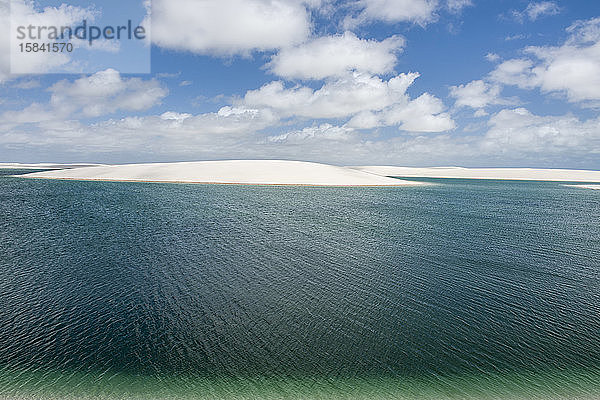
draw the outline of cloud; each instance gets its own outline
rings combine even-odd
[[[32,1],[18,0],[0,0],[0,83],[13,78],[10,74],[11,68],[11,57],[13,70],[23,73],[51,71],[56,68],[66,66],[71,60],[68,53],[54,54],[50,57],[45,53],[29,53],[22,55],[15,47],[11,47],[11,22],[16,26],[22,25],[27,26],[31,24],[38,26],[69,26],[84,19],[93,21],[98,12],[90,8],[85,9],[80,7],[66,5],[64,4],[58,7],[47,7],[42,10],[36,9]],[[30,40],[30,42],[41,42],[38,40]]]
[[[36,123],[52,120],[58,120],[62,117],[45,105],[37,103],[33,103],[22,110],[14,111],[6,111],[0,115],[0,119],[4,120],[4,127],[11,128],[21,125],[21,124]]]
[[[484,117],[490,114],[483,109],[479,109],[472,115],[476,118],[479,118]]]
[[[388,126],[399,126],[400,130],[412,132],[426,132],[431,133],[438,132],[442,132],[454,129],[456,125],[449,114],[443,111],[446,109],[441,100],[427,93],[426,93],[413,100],[409,100],[407,96],[404,101],[400,101],[393,105],[378,112],[363,112],[357,115],[350,120],[346,126],[359,129],[369,129]]]
[[[330,141],[334,142],[345,141],[352,139],[354,131],[352,128],[335,126],[327,123],[319,126],[307,127],[300,130],[293,131],[278,135],[267,137],[267,141],[273,143],[280,143],[299,144],[311,141]]]
[[[152,117],[141,118],[139,121],[143,123],[147,128],[148,132],[161,133],[171,135],[172,128],[177,128],[179,132],[188,135],[228,135],[244,133],[252,133],[265,128],[277,122],[277,117],[268,110],[253,109],[225,106],[215,113],[207,113],[195,115],[185,114],[180,114],[172,112],[163,113],[159,119]]]
[[[10,4],[9,0],[0,0],[0,84],[10,79],[10,25],[11,27],[10,18]]]
[[[151,36],[153,42],[160,47],[177,50],[189,51],[194,53],[227,56],[239,54],[246,55],[254,51],[270,50],[301,43],[309,36],[311,29],[310,15],[306,4],[300,1],[288,0],[152,0],[152,11]]]
[[[118,71],[108,69],[92,75],[80,78],[72,82],[67,80],[59,81],[48,89],[52,93],[50,104],[57,110],[62,110],[70,115],[79,112],[85,117],[96,117],[113,113],[119,110],[126,111],[142,111],[160,103],[169,92],[156,79],[144,80],[137,78],[122,78]]]
[[[598,43],[600,40],[600,17],[596,17],[588,20],[579,20],[575,22],[565,30],[570,34],[566,44],[576,45],[579,44],[589,44]]]
[[[306,86],[285,87],[284,83],[280,81],[271,82],[256,90],[251,90],[247,92],[242,101],[244,105],[251,107],[261,107],[273,109],[285,117],[293,116],[311,118],[344,118],[363,111],[374,110],[380,110],[405,99],[405,91],[419,75],[411,72],[410,74],[401,74],[385,81],[378,77],[364,74],[352,74],[340,79],[325,83],[321,88],[315,90]]]
[[[473,2],[470,0],[448,0],[447,3],[447,7],[450,12],[456,14],[461,12],[464,8],[468,7],[473,6]]]
[[[485,57],[487,61],[492,62],[496,62],[500,60],[500,56],[498,54],[490,52],[491,53],[487,53]]]
[[[526,8],[521,11],[513,10],[512,15],[516,20],[522,23],[527,19],[531,21],[535,21],[540,17],[556,15],[560,13],[561,9],[555,2],[551,1],[542,1],[540,2],[530,2]]]
[[[600,99],[600,17],[589,20],[577,22],[567,29],[570,35],[566,42],[561,46],[554,47],[548,46],[544,47],[532,46],[526,48],[523,52],[531,57],[508,60],[500,64],[490,75],[490,79],[498,83],[517,86],[524,89],[539,88],[542,92],[565,94],[569,102],[576,102],[595,101]]]
[[[351,32],[346,32],[342,35],[321,37],[301,45],[282,49],[271,61],[267,66],[271,72],[287,79],[322,79],[330,77],[341,77],[352,71],[382,74],[392,72],[396,62],[396,54],[401,50],[405,43],[404,39],[399,36],[393,36],[381,41],[361,39]]]
[[[528,16],[531,21],[536,21],[539,17],[546,16],[555,15],[560,13],[560,8],[555,2],[547,1],[540,2],[533,2],[528,5],[524,12]]]
[[[233,152],[236,147],[241,145],[257,131],[275,123],[277,118],[268,111],[224,107],[217,112],[194,115],[184,113],[168,112],[158,115],[125,117],[120,119],[111,119],[87,125],[75,120],[53,120],[41,121],[33,127],[0,127],[0,145],[8,146],[12,148],[43,149],[54,149],[54,151],[96,155],[109,152],[125,152],[136,154],[160,154],[177,155],[195,153],[217,148],[223,151],[228,148]]]
[[[508,85],[515,85],[522,88],[530,89],[535,87],[534,81],[535,77],[532,75],[531,70],[533,66],[533,62],[528,59],[511,59],[501,63],[489,74],[492,81]]]
[[[195,115],[171,111],[158,115],[134,116],[89,123],[77,119],[108,115],[116,111],[137,111],[158,103],[164,94],[160,85],[155,81],[121,77],[116,71],[108,70],[71,81],[61,81],[50,87],[51,98],[47,104],[35,103],[23,110],[5,113],[0,120],[10,121],[10,125],[0,125],[0,144],[3,148],[26,149],[33,151],[76,152],[80,155],[115,152],[141,155],[145,154],[158,155],[188,155],[195,158],[230,157],[264,157],[270,149],[288,158],[301,158],[298,148],[308,147],[312,158],[323,157],[340,143],[361,143],[363,134],[370,134],[357,126],[358,114],[373,113],[374,126],[393,126],[412,132],[434,132],[453,128],[454,124],[441,101],[427,92],[413,100],[405,92],[419,74],[402,74],[386,80],[370,75],[352,74],[343,78],[325,83],[320,89],[299,86],[287,88],[280,82],[273,82],[247,94],[229,106],[223,107],[216,112]],[[289,123],[301,125],[306,123],[305,118],[310,118],[313,125],[277,134],[272,133]],[[318,119],[348,119],[354,117],[353,121],[342,126],[327,122],[316,123]]]
[[[475,80],[467,84],[450,87],[450,96],[456,99],[455,104],[456,107],[468,107],[476,109],[486,108],[488,105],[505,104],[510,104],[509,100],[502,99],[500,95],[501,89],[500,85],[493,85],[480,80]]]
[[[509,35],[505,37],[505,41],[509,41],[522,40],[529,38],[531,36],[528,34],[515,34],[513,35]]]
[[[438,0],[359,0],[357,4],[360,10],[357,16],[350,16],[345,19],[344,24],[348,29],[362,24],[375,22],[379,21],[388,23],[405,22],[411,22],[421,25],[425,25],[436,20],[437,16],[435,12],[438,6]]]
[[[523,108],[508,110],[503,110],[492,116],[488,123],[490,128],[482,140],[482,148],[490,150],[501,149],[505,152],[510,152],[513,157],[526,154],[538,154],[542,157],[557,154],[565,154],[571,151],[573,156],[577,154],[600,154],[600,118],[595,118],[585,121],[580,121],[577,117],[569,115],[561,116],[537,116]]]
[[[178,77],[182,74],[181,73],[180,71],[178,72],[164,72],[156,73],[153,75],[157,78],[164,79],[170,79]]]
[[[600,154],[600,118],[581,120],[571,115],[555,116],[538,116],[523,108],[502,110],[492,115],[482,132],[469,135],[460,134],[456,135],[445,133],[432,135],[399,136],[378,140],[374,140],[364,137],[351,136],[346,140],[341,140],[334,146],[323,146],[327,142],[314,140],[294,143],[298,154],[307,154],[336,159],[347,164],[432,165],[498,166],[580,167],[597,165],[597,159]],[[329,154],[317,153],[318,149],[330,149]],[[271,153],[278,152],[274,146],[269,149]]]
[[[386,125],[400,125],[401,130],[413,132],[442,132],[454,129],[456,126],[450,115],[444,112],[445,108],[441,100],[427,93],[426,93],[405,105],[399,104],[392,107],[383,113],[383,119]]]
[[[49,104],[34,103],[23,110],[5,112],[1,117],[14,124],[35,123],[46,121],[59,121],[74,117],[98,117],[114,113],[118,111],[142,111],[160,103],[168,92],[159,82],[153,79],[149,80],[143,80],[139,78],[123,78],[116,70],[109,69],[71,81],[65,80],[60,81],[51,86],[48,90],[51,94]]]
[[[275,143],[269,147],[270,154],[305,154],[318,159],[331,160],[347,164],[412,165],[515,166],[562,167],[572,168],[597,165],[597,159],[600,152],[600,118],[581,120],[571,115],[557,116],[542,116],[536,115],[523,108],[502,110],[492,115],[481,132],[469,135],[462,134],[404,135],[378,140],[374,140],[367,135],[361,137],[354,133],[339,141],[333,147],[326,139],[316,135],[309,140],[297,141],[287,147],[287,143]],[[296,153],[290,152],[293,146]]]
[[[272,158],[299,159],[353,165],[368,164],[409,165],[518,166],[581,167],[596,165],[600,150],[600,117],[583,120],[571,115],[555,116],[542,116],[533,114],[524,108],[504,109],[492,115],[482,131],[468,135],[447,133],[419,135],[378,136],[349,127],[326,123],[291,130],[276,135],[268,130],[279,120],[268,110],[225,107],[217,112],[195,115],[185,113],[169,112],[158,115],[113,119],[87,125],[77,121],[49,121],[36,124],[37,129],[8,129],[0,124],[0,148],[12,155],[16,150],[32,154],[50,151],[54,154],[62,154],[64,159],[127,161],[167,159]],[[426,104],[431,100],[425,96],[419,103]]]
[[[302,86],[287,88],[282,81],[271,82],[256,90],[249,91],[237,102],[246,107],[269,108],[282,117],[296,117],[318,119],[336,119],[349,118],[348,127],[364,129],[395,125],[404,130],[424,132],[434,132],[452,129],[456,126],[449,115],[445,113],[443,103],[435,97],[426,93],[413,100],[405,93],[408,88],[420,74],[416,73],[400,74],[386,81],[376,76],[355,73],[340,79],[328,82],[318,89]]]

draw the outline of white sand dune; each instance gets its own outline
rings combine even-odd
[[[585,189],[600,190],[600,185],[565,185],[565,186],[578,188]]]
[[[370,173],[347,168],[315,163],[294,161],[268,160],[232,160],[230,161],[211,161],[168,163],[134,164],[89,167],[49,171],[27,174],[19,177],[34,178],[88,180],[165,182],[240,184],[283,185],[353,186],[386,186],[419,185],[419,183],[380,176]]]
[[[113,165],[39,164],[0,164],[0,168],[33,168],[57,170],[21,175],[23,177],[36,178],[86,180],[131,181],[201,183],[288,185],[359,186],[384,186],[417,185],[421,183],[389,178],[390,177],[414,177],[523,180],[600,183],[600,171],[556,169],[506,168],[477,168],[443,167],[423,168],[384,166],[369,166],[341,167],[323,164],[297,161],[267,160],[229,160],[227,161],[212,161]],[[600,185],[576,185],[581,188],[599,189]]]
[[[367,172],[383,176],[408,177],[454,178],[477,179],[525,180],[550,181],[577,182],[600,182],[600,171],[559,169],[504,168],[472,168],[450,167],[417,168],[409,167],[378,166],[359,166],[355,167],[349,167],[360,171]]]

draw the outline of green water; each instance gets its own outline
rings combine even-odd
[[[117,373],[109,376],[58,371],[50,371],[34,373],[14,373],[0,375],[0,382],[4,388],[4,398],[93,399],[118,398],[139,399],[354,399],[550,399],[598,398],[600,394],[598,386],[600,371],[561,371],[494,375],[490,374],[429,378],[404,378],[385,376],[328,379],[324,377],[257,377],[252,379],[235,377],[219,378],[206,378],[173,376],[167,379],[154,376],[129,376]]]
[[[0,399],[93,398],[321,399],[326,398],[369,399],[560,398],[600,398],[600,193],[551,183],[456,180],[427,180],[433,184],[421,187],[367,188],[272,187],[121,183],[29,180],[4,176],[0,182]]]

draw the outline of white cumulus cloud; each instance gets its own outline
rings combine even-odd
[[[561,116],[538,116],[523,108],[503,110],[492,116],[488,123],[490,128],[482,140],[482,147],[486,149],[500,150],[506,152],[510,152],[514,156],[521,154],[537,154],[541,157],[557,154],[564,154],[568,152],[595,154],[600,154],[600,119],[596,118],[583,121],[574,116],[569,115]]]
[[[441,100],[430,94],[426,93],[409,102],[405,105],[401,104],[395,105],[383,113],[383,119],[386,125],[399,125],[400,129],[413,132],[442,132],[454,129],[456,125],[448,113],[444,112],[446,108]]]
[[[381,21],[388,23],[403,22],[410,22],[424,25],[437,19],[435,12],[438,6],[438,0],[359,0],[357,3],[360,9],[359,15],[346,17],[345,26],[350,27],[370,22]]]
[[[79,112],[86,117],[95,117],[116,112],[117,110],[130,111],[139,111],[147,109],[160,103],[163,98],[167,95],[168,91],[155,79],[145,80],[138,78],[123,78],[117,70],[108,69],[91,75],[80,78],[74,81],[63,80],[56,83],[48,89],[52,94],[50,104],[56,110],[63,110],[69,114]]]
[[[34,103],[24,109],[16,111],[6,111],[1,117],[14,124],[35,123],[46,121],[59,121],[74,117],[97,117],[114,113],[118,111],[142,111],[160,103],[169,92],[155,79],[145,80],[138,78],[123,78],[118,71],[108,69],[92,75],[82,77],[73,81],[65,80],[59,81],[47,89],[51,94],[50,101],[46,104]]]
[[[330,77],[341,77],[352,71],[365,72],[372,74],[381,74],[392,72],[397,60],[395,55],[401,50],[405,42],[401,36],[393,36],[381,41],[361,39],[351,32],[346,32],[341,35],[321,37],[309,42],[296,46],[282,49],[271,61],[268,65],[270,71],[282,77],[289,79],[322,79]]]
[[[340,79],[325,83],[321,88],[315,90],[306,86],[298,86],[287,88],[282,81],[271,82],[256,90],[248,91],[242,100],[244,104],[251,107],[264,107],[273,109],[284,116],[295,116],[311,118],[340,118],[347,117],[365,110],[380,110],[404,99],[406,90],[419,74],[401,74],[386,81],[378,77],[364,74],[352,74]]]
[[[538,88],[542,91],[548,93],[564,93],[570,102],[600,101],[600,17],[590,20],[577,22],[566,30],[571,34],[567,41],[561,46],[529,46],[524,51],[529,57],[525,58],[508,60],[498,65],[496,69],[490,74],[490,78],[496,82],[509,85],[514,85],[526,89]]]
[[[153,0],[151,15],[152,41],[157,45],[165,48],[188,51],[200,54],[226,55],[247,54],[253,51],[271,50],[303,42],[309,35],[311,30],[310,13],[305,2],[293,0]]]
[[[39,26],[70,26],[85,19],[93,21],[97,13],[92,9],[63,4],[58,7],[46,7],[42,9],[37,8],[34,2],[23,0],[0,0],[0,83],[11,78],[11,61],[13,70],[22,73],[51,71],[56,68],[63,67],[72,60],[67,53],[56,53],[49,57],[47,53],[42,52],[21,54],[17,46],[11,46],[11,37],[17,33],[12,30],[11,23],[13,27],[34,25]],[[36,42],[41,43],[40,39],[29,39],[28,42]]]
[[[500,97],[501,90],[501,86],[487,83],[482,80],[475,80],[464,85],[454,86],[450,87],[450,96],[455,98],[455,105],[458,107],[468,107],[476,109],[486,108],[488,105],[501,104],[506,104],[510,102]]]
[[[437,132],[453,129],[456,125],[449,115],[444,112],[445,108],[441,100],[427,93],[413,100],[406,93],[407,88],[418,78],[419,73],[406,73],[400,74],[386,81],[376,76],[355,73],[340,79],[327,82],[317,90],[304,86],[287,87],[280,81],[271,82],[256,90],[249,91],[238,102],[246,107],[271,109],[283,118],[290,117],[300,117],[316,119],[333,119],[350,118],[347,125],[352,128],[367,129],[385,126],[398,126],[402,130],[421,132]]]

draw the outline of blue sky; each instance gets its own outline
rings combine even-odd
[[[317,0],[164,0],[115,2],[12,1],[12,9],[54,25],[94,12],[97,23],[129,18],[146,25],[152,41],[143,45],[151,52],[151,74],[123,74],[128,66],[144,63],[143,55],[122,44],[108,59],[106,50],[93,54],[105,62],[84,74],[51,74],[77,66],[76,59],[34,59],[30,62],[45,73],[18,75],[10,74],[10,41],[4,40],[0,63],[0,162],[102,162],[113,163],[246,158],[293,159],[341,164],[429,166],[453,165],[494,167],[513,166],[600,169],[600,1],[363,0],[351,1]],[[10,26],[8,0],[0,0],[3,27]]]

